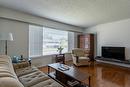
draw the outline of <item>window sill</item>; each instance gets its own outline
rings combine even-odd
[[[40,58],[45,57],[54,56],[58,54],[57,52],[57,54],[53,54],[47,55],[36,56],[30,57],[31,59],[36,58]],[[62,53],[65,54],[70,54],[72,52],[64,52],[66,53]]]
[[[38,58],[42,58],[51,56],[55,56],[57,54],[52,54],[48,55],[44,55],[38,56],[30,57],[31,59]]]

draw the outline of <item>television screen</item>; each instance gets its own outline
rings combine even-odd
[[[125,60],[125,47],[107,47],[103,46],[102,49],[102,57],[107,58],[115,59],[120,60]]]

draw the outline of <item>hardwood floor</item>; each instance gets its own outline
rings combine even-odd
[[[97,63],[97,62],[95,63],[88,67],[88,66],[81,67],[77,67],[80,71],[84,73],[88,73],[92,74],[91,81],[91,87],[130,87],[130,69],[117,66],[113,65],[105,64],[101,63]],[[39,68],[40,70],[46,73],[47,73],[47,67],[43,67]],[[72,62],[69,62],[66,64],[71,66],[72,64]],[[87,83],[88,81],[86,80],[83,82]]]

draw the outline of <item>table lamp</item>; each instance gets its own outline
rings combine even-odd
[[[13,41],[13,37],[12,33],[7,33],[3,32],[3,34],[1,31],[0,36],[0,40],[5,41],[5,53],[7,56],[7,41]]]

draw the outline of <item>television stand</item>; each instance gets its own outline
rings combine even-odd
[[[113,59],[105,58],[101,57],[99,58],[99,57],[94,59],[99,62],[107,63],[120,66],[126,67],[130,68],[130,61],[126,60],[124,61]]]

